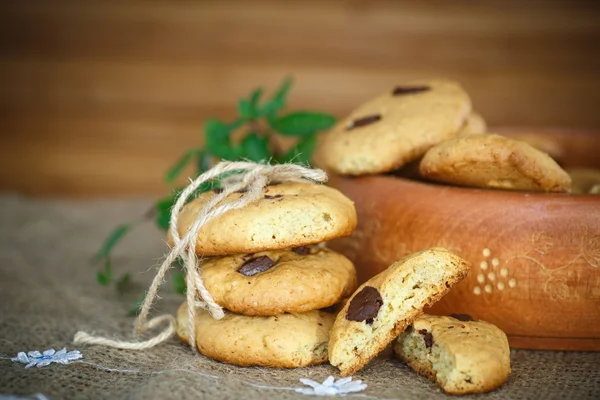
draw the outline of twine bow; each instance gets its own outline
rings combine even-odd
[[[263,196],[263,190],[270,182],[327,182],[327,176],[324,171],[293,164],[268,165],[249,162],[236,162],[222,161],[192,181],[181,193],[172,209],[169,229],[174,245],[160,266],[148,290],[135,324],[135,333],[141,333],[167,322],[167,328],[149,340],[138,342],[132,342],[113,340],[98,336],[93,336],[81,331],[77,332],[74,337],[74,343],[98,344],[116,348],[139,350],[150,348],[169,339],[175,332],[175,318],[169,314],[158,316],[148,320],[149,311],[167,272],[179,256],[182,260],[186,276],[189,344],[195,350],[195,325],[196,307],[203,307],[217,320],[224,317],[223,309],[215,301],[204,285],[201,275],[201,263],[196,254],[196,245],[199,233],[206,224],[215,218],[232,210],[243,208],[260,200]],[[203,183],[213,180],[223,175],[227,176],[221,180],[222,191],[211,198],[201,211],[192,225],[184,236],[180,237],[177,227],[180,213],[187,201]],[[245,192],[240,198],[234,201],[224,202],[228,195],[239,191]]]

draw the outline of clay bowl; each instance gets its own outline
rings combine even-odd
[[[355,201],[360,223],[352,236],[331,242],[331,247],[345,254],[355,262],[361,282],[375,275],[406,254],[435,246],[445,247],[472,263],[471,274],[428,311],[435,314],[467,313],[495,324],[506,332],[512,347],[536,349],[600,350],[600,196],[586,195],[531,193],[454,187],[411,180],[393,176],[376,176],[353,178],[332,176],[330,183]],[[557,141],[564,151],[561,161],[565,167],[600,167],[600,132],[537,131],[539,135]],[[519,130],[510,130],[511,134],[519,134]]]

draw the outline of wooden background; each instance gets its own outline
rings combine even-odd
[[[2,139],[0,149],[0,190],[39,195],[100,196],[165,193],[166,188],[160,179],[168,165],[187,148],[200,143],[202,121],[209,116],[233,118],[236,100],[259,84],[270,90],[288,73],[295,75],[295,88],[291,97],[292,109],[315,108],[342,115],[362,101],[402,80],[421,77],[443,76],[460,80],[471,93],[475,107],[494,125],[525,125],[600,128],[600,8],[597,1],[369,1],[129,1],[40,1],[12,0],[2,2],[0,16],[0,118]]]

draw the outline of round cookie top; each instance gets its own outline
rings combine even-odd
[[[476,393],[490,391],[504,383],[511,371],[510,364],[510,351],[506,334],[494,325],[480,320],[474,321],[467,315],[461,315],[456,318],[423,314],[414,321],[411,328],[402,333],[394,345],[394,352],[412,367],[441,385],[446,392],[457,394]],[[434,351],[439,357],[430,357]]]
[[[332,365],[338,367],[342,376],[348,376],[359,370],[398,336],[422,312],[423,308],[434,303],[449,291],[452,286],[462,280],[470,270],[470,264],[456,255],[442,248],[432,248],[421,252],[411,254],[394,263],[390,267],[361,285],[348,300],[344,307],[338,314],[330,334],[329,349],[329,360]]]
[[[442,80],[419,81],[396,87],[360,106],[323,136],[316,157],[326,168],[340,174],[355,175],[382,173],[397,169],[423,155],[429,148],[442,141],[456,136],[471,111],[471,104],[469,96],[458,83]]]
[[[202,276],[205,286],[218,304],[231,311],[250,316],[260,315],[264,316],[303,312],[332,306],[351,294],[356,288],[356,272],[352,262],[342,255],[331,250],[317,246],[303,246],[290,250],[281,250],[262,252],[249,255],[237,255],[207,259],[203,265]]]
[[[254,253],[259,251],[290,248],[317,243],[348,235],[356,228],[357,218],[353,202],[336,189],[323,185],[304,183],[283,183],[267,186],[264,190],[264,197],[257,202],[239,210],[232,210],[209,221],[199,232],[195,251],[200,255],[209,256]],[[206,204],[216,192],[212,191],[202,194],[184,207],[179,217],[177,226],[180,236],[184,236]],[[233,193],[226,198],[225,202],[238,200],[245,193]],[[169,234],[169,244],[173,245],[172,239]]]
[[[556,192],[569,192],[571,187],[571,178],[553,159],[546,154],[524,142],[493,134],[466,136],[449,140],[437,145],[427,152],[420,163],[420,172],[423,177],[436,181],[474,187],[520,190]]]
[[[251,317],[227,312],[222,320],[214,320],[206,310],[197,307],[195,330],[197,347],[200,353],[215,360],[241,366],[260,366],[280,368],[293,368],[319,364],[327,362],[327,346],[331,327],[335,318],[334,314],[321,311],[316,311],[267,317]],[[184,302],[177,312],[176,331],[179,338],[189,344],[188,319],[187,307]]]

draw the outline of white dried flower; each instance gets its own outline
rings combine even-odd
[[[25,352],[19,352],[17,356],[11,359],[12,361],[19,362],[26,364],[25,368],[29,368],[34,366],[39,367],[43,367],[53,363],[69,364],[71,361],[79,359],[83,357],[79,350],[67,352],[66,348],[64,348],[57,352],[53,349],[46,350],[42,354],[38,351],[31,351],[26,354]]]
[[[327,396],[348,394],[347,393],[362,391],[368,386],[360,380],[352,381],[352,377],[343,378],[335,381],[333,376],[329,376],[322,384],[311,379],[301,378],[300,382],[312,388],[299,388],[295,389],[296,392],[308,395]]]

